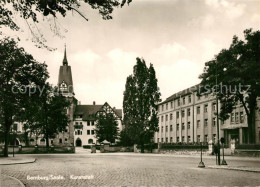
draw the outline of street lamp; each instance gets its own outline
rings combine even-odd
[[[199,156],[201,156],[201,160],[198,166],[200,168],[205,168],[205,166],[202,160],[202,142],[200,142],[201,151],[201,155]]]
[[[220,164],[220,146],[219,131],[219,119],[218,114],[219,116],[218,105],[218,89],[217,91],[218,87],[218,79],[217,66],[216,69],[216,112],[217,128],[217,147],[218,151],[217,162],[219,166]],[[223,71],[225,72],[227,69],[228,68],[224,68]]]

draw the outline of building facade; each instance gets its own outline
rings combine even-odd
[[[198,85],[172,95],[166,99],[166,100],[159,104],[158,114],[159,122],[159,131],[155,133],[155,142],[159,143],[176,143],[180,142],[184,143],[205,142],[209,142],[209,140],[217,141],[217,121],[216,112],[217,110],[216,97],[212,95],[197,96],[196,92]],[[247,143],[248,139],[247,134],[247,117],[243,107],[241,105],[237,105],[231,114],[229,119],[224,121],[219,120],[219,137],[225,137],[225,144],[229,145],[231,140],[233,139],[240,144]],[[256,143],[260,143],[260,115],[259,111],[256,111]],[[258,106],[260,106],[260,101],[258,97]],[[218,104],[220,112],[220,103],[219,106]]]

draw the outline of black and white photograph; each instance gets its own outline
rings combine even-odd
[[[100,186],[260,186],[260,0],[0,0],[0,187],[57,187]]]

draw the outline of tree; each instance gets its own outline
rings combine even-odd
[[[18,115],[22,109],[23,102],[25,102],[30,96],[32,94],[31,89],[36,88],[36,85],[43,85],[48,77],[47,66],[34,60],[32,56],[26,53],[23,48],[19,48],[16,41],[7,37],[0,40],[0,99],[0,116],[1,128],[4,133],[5,147],[4,152],[4,156],[8,157],[8,147],[9,141],[10,129],[14,121],[14,117]],[[35,97],[39,97],[36,94]]]
[[[36,120],[32,128],[33,132],[38,131],[39,128],[40,130],[40,134],[43,134],[45,139],[46,139],[46,147],[49,147],[49,140],[50,138],[54,138],[56,134],[65,130],[68,125],[69,121],[69,117],[67,115],[67,111],[66,109],[70,106],[70,102],[63,96],[57,91],[57,88],[53,88],[47,83],[39,101],[38,104],[39,107],[37,112],[35,112],[36,117],[35,118]]]
[[[43,40],[41,34],[37,35],[32,29],[33,29],[28,22],[28,20],[32,20],[36,24],[39,20],[39,17],[45,16],[46,17],[50,15],[56,18],[58,13],[65,17],[68,11],[74,11],[78,13],[82,17],[86,20],[88,20],[84,15],[84,14],[80,12],[78,8],[80,7],[82,1],[74,0],[29,0],[31,1],[25,0],[0,0],[0,25],[9,27],[14,30],[19,30],[20,28],[14,15],[17,13],[20,17],[24,19],[33,35],[36,39],[38,45],[46,47]],[[120,6],[123,7],[127,1],[128,5],[132,0],[83,0],[83,2],[89,5],[93,9],[97,9],[102,18],[106,20],[113,19],[111,15],[114,9]],[[40,32],[37,28],[36,31]],[[35,24],[33,27],[37,27]]]
[[[223,49],[220,53],[216,55],[214,59],[206,63],[205,64],[204,73],[200,74],[201,83],[204,88],[200,90],[201,93],[206,92],[210,93],[214,92],[216,93],[221,104],[220,117],[223,120],[228,119],[230,114],[235,106],[240,102],[246,112],[247,118],[249,143],[255,143],[255,113],[257,109],[257,99],[260,95],[260,31],[253,32],[251,28],[244,31],[245,41],[239,40],[237,36],[234,36],[232,43],[228,49]],[[218,81],[218,85],[216,88],[216,79]]]
[[[158,131],[158,123],[157,112],[158,106],[157,104],[161,101],[159,89],[157,85],[157,80],[155,71],[151,63],[148,69],[145,62],[143,59],[137,58],[137,63],[133,69],[133,74],[127,77],[124,94],[123,104],[124,118],[124,122],[125,128],[130,138],[136,143],[141,144],[141,152],[144,152],[144,144],[149,141],[153,137],[154,133]]]
[[[109,141],[110,143],[114,143],[115,141],[118,137],[118,132],[119,132],[117,119],[115,118],[113,114],[107,113],[106,113],[103,115],[101,114],[97,116],[97,120],[96,127],[95,126],[96,137],[100,143],[105,140]]]
[[[133,140],[129,137],[127,130],[125,128],[123,129],[122,130],[119,135],[119,140],[120,140],[119,144],[125,146],[130,146],[134,145],[134,144]]]

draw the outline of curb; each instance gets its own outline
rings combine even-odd
[[[33,161],[21,162],[10,163],[6,163],[0,164],[1,165],[10,165],[23,164],[33,163],[36,162],[37,158],[36,160],[35,157]]]
[[[230,167],[221,167],[209,166],[206,168],[215,169],[223,169],[230,170],[241,171],[252,172],[256,173],[260,173],[260,169],[258,168],[257,167],[258,170],[244,168]]]
[[[18,179],[14,177],[2,174],[0,175],[4,176],[6,176],[4,177],[10,178],[16,181],[20,184],[21,187],[25,187],[25,185]]]

